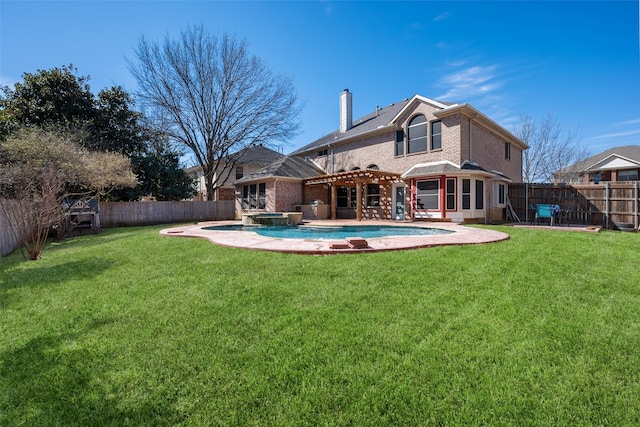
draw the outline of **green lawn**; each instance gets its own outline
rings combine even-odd
[[[324,257],[274,253],[217,247],[203,240],[159,236],[160,227],[110,229],[97,236],[87,236],[49,245],[38,262],[23,262],[18,252],[0,260],[0,425],[137,425],[235,425],[239,426],[350,425],[366,426],[455,425],[640,425],[640,234],[613,232],[594,234],[495,227],[512,235],[509,241],[491,244]]]

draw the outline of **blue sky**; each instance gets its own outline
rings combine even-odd
[[[508,129],[512,129],[524,114],[540,119],[550,112],[558,118],[564,129],[577,131],[593,154],[612,147],[640,143],[640,94],[639,1],[618,1],[452,2],[422,1],[390,2],[376,1],[234,1],[0,1],[0,82],[11,85],[22,80],[21,75],[73,63],[80,75],[89,75],[93,92],[118,84],[133,93],[137,87],[127,68],[126,58],[133,58],[133,50],[141,35],[160,42],[165,36],[174,37],[189,25],[203,25],[215,34],[229,33],[248,41],[251,53],[261,56],[274,72],[293,76],[299,98],[305,104],[300,135],[284,147],[285,154],[338,128],[338,96],[347,87],[353,94],[354,119],[415,94],[450,102],[469,103]]]

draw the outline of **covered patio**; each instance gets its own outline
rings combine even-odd
[[[382,219],[392,219],[391,198],[393,183],[403,182],[399,174],[369,169],[365,170],[355,170],[337,173],[310,178],[303,180],[303,193],[307,187],[325,185],[329,185],[330,192],[331,220],[337,220],[338,196],[338,191],[339,187],[355,188],[355,199],[356,221],[362,221],[363,217],[363,209],[367,208],[380,209]],[[375,193],[375,186],[378,186],[378,193]],[[367,197],[367,203],[364,203],[364,197]]]

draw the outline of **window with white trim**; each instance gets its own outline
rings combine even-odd
[[[440,150],[442,147],[442,141],[441,137],[442,131],[442,125],[441,121],[432,121],[431,124],[431,150]]]
[[[342,208],[356,208],[356,187],[340,186],[337,189],[337,207]]]
[[[484,181],[480,180],[476,180],[475,183],[475,208],[479,210],[484,209]]]
[[[446,209],[449,211],[456,211],[456,178],[447,178],[446,183]]]
[[[439,210],[439,179],[432,180],[418,181],[416,195],[417,209],[422,210]]]
[[[400,156],[404,155],[404,132],[401,128],[401,130],[396,131],[395,144],[395,156]]]
[[[618,181],[637,181],[638,179],[638,170],[620,170],[622,171],[618,171],[617,178]]]
[[[499,183],[497,184],[498,188],[498,205],[505,205],[506,199],[506,185],[503,183]]]
[[[368,208],[379,207],[380,205],[380,184],[366,184],[366,205]]]
[[[462,209],[465,210],[470,210],[471,208],[471,180],[469,179],[462,179]]]
[[[409,154],[427,151],[427,118],[421,114],[414,117],[409,123],[407,141],[407,153]]]

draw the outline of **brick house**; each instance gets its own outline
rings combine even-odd
[[[554,173],[554,183],[586,183],[593,182],[597,183],[607,181],[638,181],[640,173],[640,146],[634,145],[612,148],[595,155],[573,165]]]
[[[284,156],[283,154],[263,146],[259,145],[254,147],[249,148],[243,153],[239,157],[232,167],[221,168],[221,170],[216,170],[215,174],[219,176],[222,181],[222,185],[217,189],[214,196],[214,200],[234,200],[235,196],[235,188],[233,184],[236,180],[240,179],[259,170]],[[186,169],[186,173],[195,180],[197,192],[193,200],[207,200],[207,195],[202,167],[197,166]],[[221,161],[220,164],[224,165],[226,161]]]
[[[481,222],[501,218],[507,202],[507,190],[509,182],[521,182],[522,151],[528,147],[508,131],[470,105],[445,103],[417,95],[374,111],[354,122],[352,115],[352,94],[346,89],[340,95],[339,129],[291,153],[289,157],[297,157],[320,168],[324,174],[315,176],[298,175],[304,188],[299,191],[299,197],[287,207],[292,210],[311,203],[321,203],[330,205],[330,218],[404,218],[450,220],[460,222]],[[242,192],[236,184],[236,198]],[[285,197],[274,193],[274,199]]]

